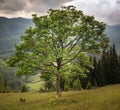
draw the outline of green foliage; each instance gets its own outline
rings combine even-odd
[[[2,77],[3,83],[4,85],[4,81],[6,83],[5,86],[7,83],[7,88],[10,88],[7,90],[12,91],[20,91],[22,83],[23,79],[22,81],[22,78],[15,75],[16,70],[17,69],[8,67],[6,63],[4,63],[6,62],[1,59],[0,60],[0,76]]]
[[[96,79],[92,80],[94,81],[94,86],[93,84],[94,88],[95,88],[99,87],[98,86]]]
[[[0,77],[0,92],[2,92],[3,88],[3,80],[1,76]]]
[[[10,92],[9,88],[6,81],[1,77],[3,76],[0,76],[0,93],[6,93]]]
[[[21,92],[28,92],[29,90],[28,86],[24,84],[22,87]]]
[[[73,84],[73,89],[76,90],[81,90],[82,89],[81,84],[79,79],[78,79],[74,81]]]
[[[110,84],[115,84],[120,83],[120,60],[118,54],[117,56],[115,45],[113,44],[114,45],[110,47],[110,49],[105,51],[105,49],[102,53],[102,55],[98,60],[98,62],[94,57],[93,61],[94,69],[91,69],[90,72],[90,76],[89,78],[92,83],[93,86],[96,85],[95,82],[97,83],[98,86],[102,86]],[[95,80],[97,81],[94,81]]]
[[[48,73],[45,73],[41,74],[40,78],[41,78],[45,81],[44,88],[44,90],[42,87],[42,91],[47,91],[45,92],[50,91],[52,91],[56,89],[55,84],[55,76],[52,74]],[[50,72],[50,71],[49,70],[49,72]]]
[[[6,54],[10,55],[13,54],[14,48],[14,44],[16,43],[20,43],[20,36],[24,34],[24,30],[30,26],[33,26],[33,23],[31,19],[17,18],[11,18],[11,19],[0,17],[0,54],[2,54],[2,56],[6,55]],[[120,45],[119,40],[120,30],[119,32],[120,28],[120,25],[107,25],[105,30],[105,34],[107,34],[107,35],[110,39],[110,44],[113,45],[111,44],[115,43],[116,47],[118,53],[120,53],[120,48],[119,50]],[[113,36],[115,37],[110,37]]]
[[[33,16],[33,21],[35,25],[34,29],[31,27],[25,31],[25,35],[21,36],[21,40],[22,40],[21,44],[15,46],[16,50],[13,56],[9,58],[7,62],[11,66],[19,67],[18,74],[30,74],[34,73],[38,70],[42,73],[51,73],[55,75],[56,76],[57,88],[58,94],[61,90],[60,89],[60,80],[61,74],[65,73],[67,69],[67,72],[71,71],[71,69],[75,67],[79,70],[82,75],[84,71],[87,71],[86,66],[88,62],[86,62],[87,61],[84,52],[95,53],[99,53],[103,49],[108,47],[108,39],[104,33],[105,28],[105,24],[103,22],[99,22],[95,20],[93,16],[90,16],[84,15],[82,11],[78,10],[73,6],[69,6],[67,7],[63,7],[60,9],[53,10],[51,9],[49,10],[47,15],[38,17],[35,13]],[[81,67],[79,68],[73,63],[79,54],[81,55],[81,59],[84,58],[85,62],[85,64],[82,62]]]
[[[71,89],[71,80],[68,75],[65,75],[64,84],[64,90],[67,91]]]
[[[86,89],[89,89],[87,90],[92,89],[92,85],[90,81],[88,81]]]
[[[67,64],[73,60],[79,53],[84,52],[89,52],[93,50],[97,52],[101,50],[101,48],[105,48],[107,47],[108,39],[103,33],[105,28],[105,24],[101,22],[101,23],[95,20],[94,17],[84,15],[81,11],[77,11],[74,6],[70,6],[66,7],[62,7],[62,9],[58,10],[54,10],[50,9],[48,12],[48,15],[37,17],[37,15],[33,15],[33,21],[35,24],[35,28],[30,27],[30,28],[26,30],[26,34],[23,36],[21,36],[22,43],[20,45],[16,45],[16,50],[14,56],[9,59],[8,62],[11,66],[17,66],[20,68],[19,73],[22,74],[33,73],[36,68],[38,68],[45,71],[44,68],[46,69],[45,65],[46,66],[50,66],[58,68],[58,60],[60,60],[60,66],[65,66],[63,65]]]

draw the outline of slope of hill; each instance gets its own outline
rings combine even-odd
[[[91,90],[73,91],[63,92],[61,99],[56,96],[56,93],[51,92],[49,93],[39,93],[35,92],[23,93],[11,93],[1,94],[0,97],[1,101],[0,99],[0,110],[120,110],[120,85],[116,85],[112,86],[106,86],[104,87]],[[24,103],[20,103],[20,98],[26,99],[26,102]]]
[[[20,41],[20,37],[24,32],[27,27],[28,29],[28,27],[33,25],[32,21],[31,19],[19,18],[21,17],[17,18],[14,18],[10,19],[2,17],[0,17],[0,54],[4,54],[9,53],[9,54],[13,51],[14,47],[15,42],[16,43],[19,43]]]
[[[23,84],[22,78],[20,78],[20,77],[15,75],[15,70],[12,68],[8,67],[6,63],[1,59],[0,60],[0,75],[7,83],[10,89],[11,90],[16,91],[20,91]]]
[[[10,19],[2,17],[0,17],[0,54],[2,54],[3,55],[12,53],[13,49],[14,49],[14,45],[15,43],[19,43],[20,41],[20,36],[24,33],[25,29],[31,26],[33,26],[33,23],[31,19],[19,18],[14,18]],[[110,44],[114,44],[112,43],[116,44],[117,49],[117,53],[118,51],[120,54],[120,42],[119,44],[120,40],[120,25],[112,25],[114,26],[107,25],[106,28],[105,32],[108,36],[110,39]]]

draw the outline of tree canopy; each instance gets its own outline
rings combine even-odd
[[[33,73],[38,70],[42,73],[42,72],[46,72],[53,73],[57,76],[57,92],[59,96],[60,94],[60,74],[63,73],[62,71],[66,70],[67,67],[73,67],[69,65],[71,65],[79,54],[85,53],[89,53],[93,52],[98,53],[103,49],[108,47],[108,39],[104,33],[105,28],[105,24],[96,20],[95,20],[93,16],[90,16],[84,15],[82,11],[78,10],[73,6],[64,7],[66,6],[64,6],[60,8],[62,9],[55,9],[57,10],[49,9],[49,10],[47,15],[38,17],[35,13],[33,16],[33,21],[35,25],[35,27],[31,27],[25,31],[25,35],[21,36],[22,41],[20,45],[16,45],[15,48],[16,48],[15,53],[11,58],[9,58],[8,62],[11,66],[15,66],[19,67],[18,75],[19,74],[24,74]]]

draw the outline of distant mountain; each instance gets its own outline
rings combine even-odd
[[[116,46],[117,52],[120,53],[120,24],[118,25],[110,25],[112,26],[108,25],[107,24],[106,28],[105,32],[110,39],[110,43],[112,46],[113,42]]]
[[[9,19],[4,17],[0,17],[0,54],[3,55],[7,54],[11,54],[14,48],[14,44],[17,43],[21,42],[20,41],[20,37],[23,33],[24,34],[25,29],[26,29],[31,26],[33,26],[33,23],[31,19],[19,18],[21,17],[17,18],[13,18]],[[116,45],[117,51],[118,52],[120,53],[120,42],[119,44],[120,40],[120,25],[112,25],[114,26],[107,25],[106,28],[105,32],[110,39],[110,44],[114,44],[113,43]]]
[[[14,45],[15,43],[19,43],[20,41],[20,36],[24,33],[25,29],[33,25],[33,23],[31,19],[27,19],[19,17],[20,18],[13,18],[9,19],[4,17],[0,17],[0,54],[8,54],[6,53],[10,54],[13,50],[14,49]]]

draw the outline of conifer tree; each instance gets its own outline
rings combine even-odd
[[[103,86],[107,84],[111,84],[120,83],[120,59],[116,51],[115,45],[113,44],[114,45],[110,47],[110,50],[106,51],[104,50],[102,53],[102,55],[97,62],[95,61],[97,60],[93,59],[94,69],[93,69],[89,72],[91,73],[90,76],[90,80],[92,83],[93,86],[93,79],[95,78],[98,84],[98,86]]]
[[[111,70],[112,82],[111,83],[113,84],[118,83],[120,79],[119,78],[119,60],[116,50],[115,44],[113,44],[113,45],[110,49],[110,65],[111,69],[109,70]]]

